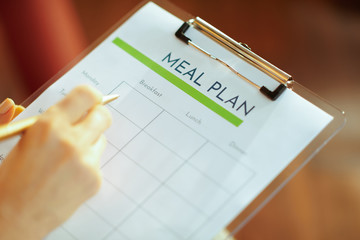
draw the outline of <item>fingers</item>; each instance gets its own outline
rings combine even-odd
[[[0,124],[4,124],[8,123],[12,120],[15,110],[15,104],[12,99],[6,98],[0,105]]]
[[[111,115],[107,108],[102,105],[96,105],[96,106],[92,108],[84,118],[75,126],[77,131],[79,135],[79,140],[81,139],[86,142],[92,144],[98,140],[98,139],[102,134],[111,124],[112,120]]]
[[[105,147],[106,141],[103,135],[104,131],[110,126],[112,121],[111,115],[105,106],[102,105],[102,94],[93,88],[85,86],[80,86],[71,91],[66,97],[57,104],[52,107],[45,113],[40,116],[38,123],[42,121],[46,123],[52,123],[49,131],[43,128],[42,134],[47,134],[54,138],[61,138],[61,140],[69,143],[76,152],[80,153],[80,159],[83,159],[90,164],[97,167],[99,164],[99,159]],[[54,134],[49,134],[50,130],[52,130]]]
[[[73,90],[62,100],[55,106],[65,114],[70,123],[75,123],[89,110],[96,104],[101,104],[102,100],[102,94],[94,88],[87,86],[79,86]]]

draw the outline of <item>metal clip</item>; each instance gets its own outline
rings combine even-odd
[[[248,82],[252,85],[256,87],[261,93],[267,97],[272,100],[276,100],[292,81],[292,77],[288,74],[281,70],[252,52],[250,48],[246,44],[237,42],[226,35],[197,16],[195,19],[191,19],[183,24],[177,31],[175,34],[180,40],[202,52],[217,61],[229,68],[234,73]],[[273,91],[269,90],[267,87],[258,85],[241,74],[228,64],[222,60],[213,55],[208,51],[202,48],[198,45],[193,42],[190,38],[185,35],[185,33],[191,26],[203,33],[217,42],[229,50],[236,55],[265,73],[280,83],[280,85]]]

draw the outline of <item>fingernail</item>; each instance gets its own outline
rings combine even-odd
[[[14,104],[13,100],[12,100],[8,98],[4,100],[0,105],[0,114],[4,114],[11,109],[14,105]]]

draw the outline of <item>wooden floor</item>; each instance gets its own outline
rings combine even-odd
[[[250,45],[254,51],[280,68],[294,76],[297,81],[331,102],[346,112],[348,120],[346,127],[297,175],[242,229],[236,235],[237,240],[270,239],[322,239],[326,240],[339,239],[360,239],[360,109],[360,5],[354,1],[327,0],[297,1],[274,0],[270,1],[249,1],[227,0],[220,1],[206,0],[173,0],[172,2],[187,11],[203,18],[235,39]],[[97,38],[138,2],[133,0],[106,0],[102,1],[74,0],[75,9],[89,43]],[[11,97],[21,103],[32,91],[25,85],[27,78],[17,64],[17,57],[12,51],[3,22],[0,25],[0,98]],[[52,76],[44,76],[44,80]],[[237,224],[233,223],[230,228]]]

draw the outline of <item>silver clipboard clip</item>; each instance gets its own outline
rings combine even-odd
[[[254,86],[264,95],[273,101],[277,99],[281,94],[293,81],[291,76],[260,57],[251,51],[249,47],[246,44],[237,42],[220,31],[205,21],[198,17],[195,18],[183,23],[183,24],[177,31],[175,34],[180,40],[193,47],[226,66],[234,73]],[[280,83],[280,84],[273,92],[264,86],[260,86],[244,76],[228,64],[193,42],[190,38],[185,35],[185,33],[191,26],[217,42],[230,51],[250,64],[268,75]]]

